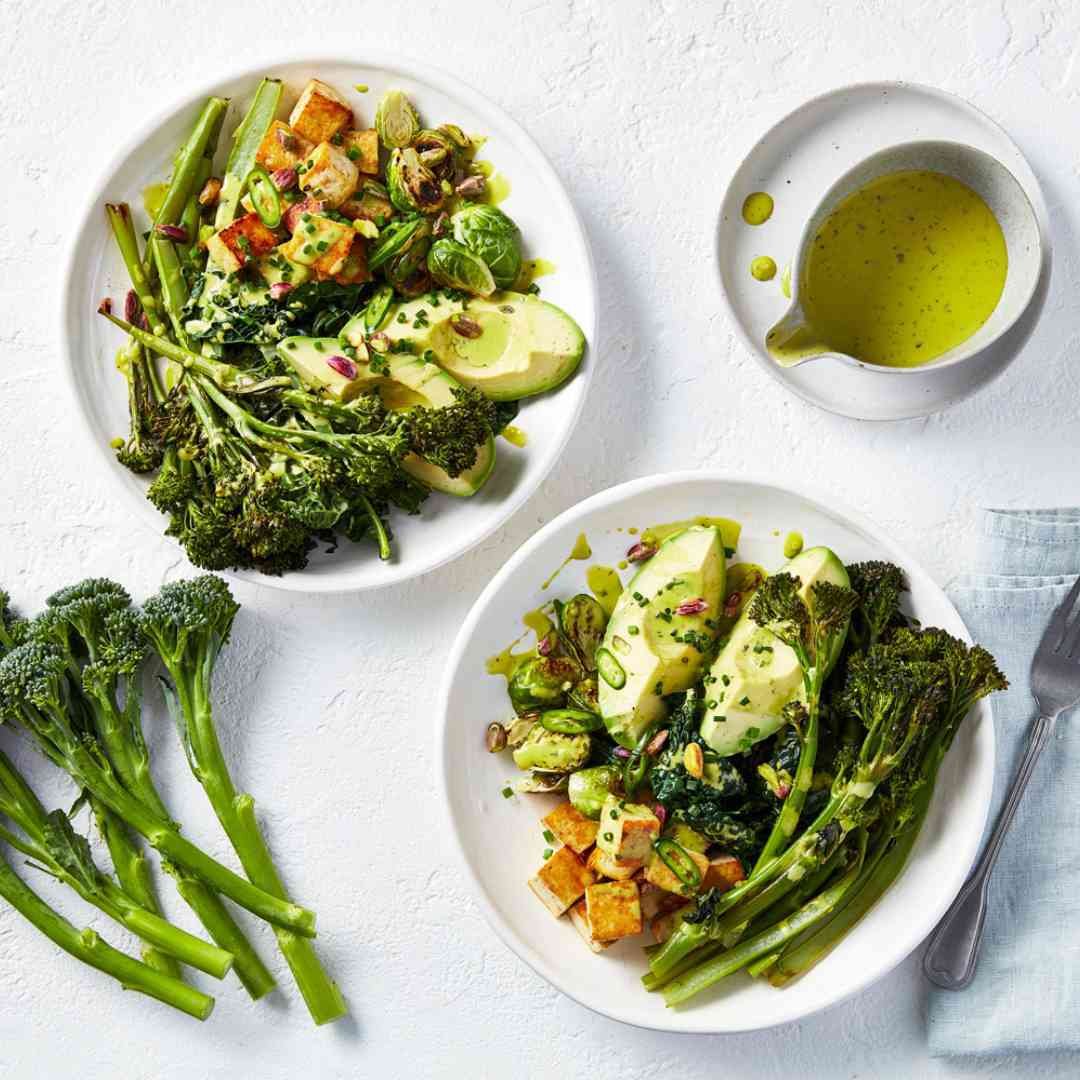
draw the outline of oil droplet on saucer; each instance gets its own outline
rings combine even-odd
[[[770,195],[765,192],[754,192],[747,196],[743,203],[742,214],[744,221],[748,224],[754,226],[762,225],[771,217],[774,207],[774,201]]]
[[[757,281],[768,281],[775,277],[777,270],[776,262],[770,257],[766,256],[758,256],[752,260],[750,267],[750,273]]]

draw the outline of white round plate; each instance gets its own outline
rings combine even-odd
[[[907,553],[860,515],[774,485],[707,473],[679,473],[649,477],[607,490],[566,511],[529,540],[496,575],[471,610],[451,652],[442,687],[442,721],[438,759],[439,780],[466,870],[491,926],[507,945],[557,988],[589,1008],[620,1021],[661,1030],[707,1033],[739,1032],[773,1026],[807,1016],[863,989],[902,961],[934,927],[961,886],[976,854],[986,819],[993,781],[994,733],[989,707],[983,702],[964,725],[942,771],[931,811],[905,874],[842,944],[809,974],[780,991],[740,973],[680,1010],[666,1010],[662,998],[641,988],[644,937],[621,942],[597,956],[588,951],[567,919],[554,920],[525,884],[542,863],[543,840],[539,820],[559,797],[521,794],[505,800],[500,793],[517,772],[508,756],[488,754],[483,743],[485,726],[510,714],[503,678],[487,675],[484,662],[522,632],[521,615],[555,596],[583,590],[586,563],[571,562],[548,591],[541,586],[584,531],[593,550],[592,562],[614,565],[634,539],[624,530],[703,514],[736,518],[744,526],[736,558],[774,568],[782,563],[782,537],[790,530],[800,530],[808,545],[828,544],[847,562],[883,557],[904,567],[909,579],[909,610],[926,625],[938,625],[966,639],[964,624],[944,593]]]
[[[520,126],[495,105],[453,77],[423,65],[364,52],[353,56],[267,61],[186,94],[144,126],[111,163],[92,192],[69,254],[62,318],[66,374],[95,448],[95,455],[126,495],[134,517],[161,535],[166,522],[145,499],[145,482],[117,464],[107,443],[127,430],[126,387],[112,364],[122,336],[94,312],[103,296],[121,299],[130,286],[109,232],[104,211],[105,200],[130,202],[140,230],[145,227],[141,192],[169,175],[172,157],[208,95],[231,98],[218,153],[223,161],[230,137],[264,74],[285,82],[284,102],[289,108],[308,78],[319,77],[347,97],[361,123],[371,124],[381,92],[392,86],[408,92],[426,122],[455,122],[468,131],[488,136],[481,155],[510,180],[511,192],[502,206],[520,226],[528,258],[540,256],[557,264],[557,272],[540,280],[543,298],[563,307],[579,324],[587,339],[587,355],[577,374],[558,391],[524,402],[517,424],[528,433],[528,446],[520,450],[499,439],[496,470],[480,493],[468,500],[433,493],[418,517],[394,513],[395,553],[391,562],[380,562],[373,545],[343,543],[333,555],[315,551],[306,570],[276,578],[246,571],[238,576],[272,587],[305,592],[337,592],[378,588],[417,576],[459,556],[502,525],[542,482],[567,441],[581,410],[596,360],[596,282],[587,236],[564,188],[544,154]],[[365,95],[353,90],[358,83],[370,87]]]
[[[1021,349],[1039,317],[1048,285],[1051,255],[1047,211],[1039,183],[1018,147],[997,123],[963,99],[934,88],[903,82],[875,82],[842,87],[810,100],[777,122],[752,148],[734,174],[721,205],[716,252],[723,295],[736,328],[759,364],[772,376],[811,403],[828,410],[854,416],[840,390],[812,363],[785,370],[770,357],[764,346],[766,333],[790,306],[781,288],[782,271],[792,262],[805,223],[833,183],[868,156],[901,143],[923,140],[951,141],[975,147],[998,159],[1020,183],[1036,212],[1042,237],[1043,270],[1040,288],[1024,316],[974,365],[964,365],[971,378],[939,395],[931,391],[924,408],[902,409],[890,417],[886,401],[873,418],[897,419],[939,410],[980,388],[1001,372]],[[763,226],[746,225],[741,212],[745,197],[755,191],[767,191],[775,201],[773,214]],[[755,280],[749,270],[752,259],[761,255],[773,257],[779,272],[768,283]],[[878,376],[882,397],[888,397],[890,371]]]

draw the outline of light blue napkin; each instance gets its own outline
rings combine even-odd
[[[1052,743],[1046,748],[1008,835],[991,882],[987,923],[975,982],[964,992],[931,989],[928,1015],[930,1052],[935,1056],[979,1056],[1080,1049],[1080,711],[1061,716]],[[991,822],[995,819],[1027,741],[1028,727],[1035,713],[1028,676],[1032,655],[1050,616],[1080,572],[1080,510],[983,511],[975,570],[955,580],[948,591],[974,637],[995,655],[1011,683],[1010,689],[992,699],[998,745]]]

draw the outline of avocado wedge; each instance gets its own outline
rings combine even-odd
[[[394,341],[408,339],[418,354],[430,350],[433,361],[463,385],[477,388],[494,401],[517,400],[557,388],[575,372],[584,356],[585,338],[577,324],[562,310],[531,295],[499,291],[487,299],[471,298],[464,302],[436,294],[437,307],[429,295],[392,308],[382,330]]]
[[[694,526],[670,536],[630,582],[616,604],[597,655],[600,712],[610,736],[626,747],[634,747],[643,733],[664,716],[663,695],[687,689],[698,680],[705,653],[715,636],[716,617],[724,594],[726,572],[724,545],[719,529],[711,526]],[[680,615],[676,609],[693,601],[705,601],[701,609]]]
[[[352,359],[355,375],[350,376],[326,361],[342,354],[342,341],[337,338],[297,337],[284,338],[277,346],[277,352],[292,368],[306,385],[342,401],[349,401],[359,393],[377,390],[387,408],[397,412],[418,406],[440,408],[455,404],[454,389],[461,385],[437,366],[413,355],[390,353],[380,357],[377,371],[373,369],[362,338],[354,345],[355,355]],[[489,478],[495,463],[494,437],[479,447],[476,463],[460,476],[452,477],[440,467],[416,455],[409,454],[402,463],[403,469],[434,490],[460,497],[467,497],[476,493]],[[348,341],[351,323],[344,328],[343,335]]]
[[[792,649],[778,640],[768,629],[760,626],[744,610],[712,667],[706,682],[707,710],[701,725],[701,736],[718,755],[730,756],[775,733],[784,724],[782,710],[789,701],[805,699],[802,670]],[[796,575],[802,583],[800,594],[807,603],[814,582],[828,582],[845,587],[849,586],[848,574],[841,560],[827,547],[815,547],[806,550],[791,560],[777,572]],[[830,671],[838,656],[843,637],[827,666]]]

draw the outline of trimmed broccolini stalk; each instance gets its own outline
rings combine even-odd
[[[61,916],[27,886],[4,858],[0,855],[0,895],[60,948],[91,966],[118,980],[124,988],[140,992],[174,1007],[200,1020],[205,1020],[213,1010],[214,999],[179,980],[137,961],[108,945],[95,931],[88,929],[80,930]]]
[[[152,333],[164,337],[168,332],[162,316],[161,309],[138,248],[138,242],[129,206],[125,203],[113,204],[106,204],[106,213],[115,239],[139,302],[145,314]]]
[[[0,827],[0,838],[47,872],[73,889],[84,899],[148,943],[181,961],[221,979],[232,966],[232,955],[174,926],[157,914],[144,908],[100,871],[94,863],[86,840],[75,832],[67,815],[60,811],[47,813],[35,794],[9,759],[0,751],[0,812],[21,829],[21,837]]]
[[[264,78],[260,83],[253,100],[243,120],[234,134],[234,143],[229,155],[215,218],[215,229],[219,230],[231,224],[234,219],[248,177],[256,163],[256,154],[259,146],[276,115],[282,95],[282,85],[279,80]]]
[[[251,882],[284,901],[287,895],[255,817],[252,797],[236,791],[220,746],[212,716],[211,685],[213,669],[239,608],[222,579],[207,574],[192,580],[170,583],[143,606],[143,627],[172,678],[172,687],[164,682],[166,699],[177,724],[192,771],[203,787]],[[310,942],[285,929],[274,927],[279,946],[287,961],[316,1024],[328,1023],[346,1015],[347,1008],[339,989],[322,967]]]

